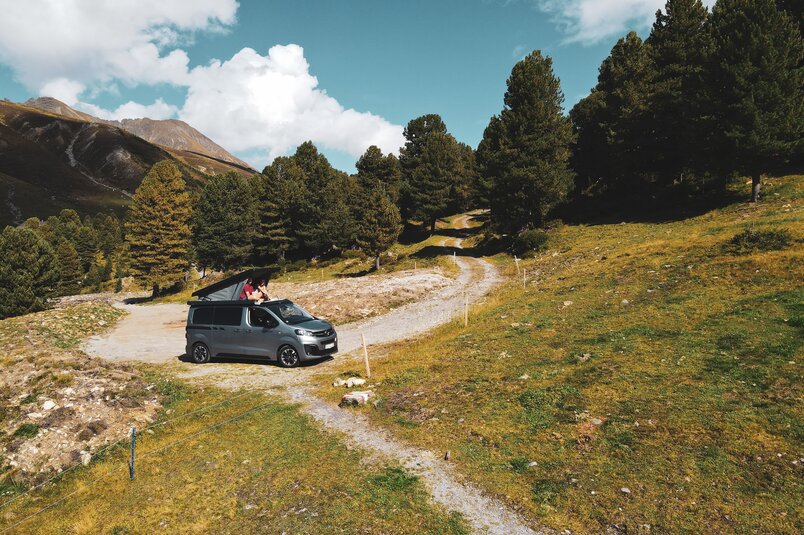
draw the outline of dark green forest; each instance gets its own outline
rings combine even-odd
[[[301,144],[292,156],[278,157],[260,173],[247,178],[232,172],[212,177],[199,189],[189,187],[171,162],[156,163],[137,190],[124,222],[109,214],[80,216],[71,209],[42,221],[33,217],[17,228],[7,227],[0,237],[0,318],[42,309],[51,297],[85,291],[120,290],[122,278],[131,275],[156,294],[181,284],[192,264],[202,270],[230,271],[254,265],[285,267],[302,260],[336,257],[356,248],[375,259],[375,265],[406,227],[424,235],[433,232],[438,218],[471,209],[490,209],[490,221],[485,233],[499,237],[502,248],[540,238],[539,231],[555,221],[589,222],[608,217],[684,217],[690,206],[721,203],[731,180],[751,179],[744,198],[759,203],[763,176],[800,171],[804,163],[804,45],[801,34],[801,2],[764,0],[719,0],[710,13],[699,0],[668,0],[645,40],[632,32],[618,40],[600,67],[596,86],[568,112],[551,58],[537,49],[513,66],[499,113],[490,119],[477,150],[456,140],[437,113],[414,118],[404,127],[405,142],[397,157],[370,146],[357,162],[353,176],[333,168],[311,141]]]

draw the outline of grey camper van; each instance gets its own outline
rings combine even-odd
[[[305,361],[330,356],[338,351],[337,333],[331,324],[313,316],[297,305],[286,299],[265,301],[259,304],[238,298],[247,279],[267,278],[268,270],[249,270],[194,292],[198,300],[190,301],[186,327],[186,354],[196,363],[207,363],[214,357],[241,357],[272,360],[284,367],[294,367]]]

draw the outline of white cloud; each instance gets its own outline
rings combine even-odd
[[[386,152],[397,152],[404,141],[402,127],[390,123],[381,117],[345,108],[318,87],[318,80],[310,74],[302,47],[292,44],[273,46],[264,57],[248,47],[243,49],[226,62],[216,61],[207,66],[196,67],[189,75],[188,97],[178,116],[199,129],[225,147],[237,151],[263,150],[267,159],[284,154],[308,139],[323,146],[358,156],[370,145],[377,145]]]
[[[106,119],[149,117],[156,119],[178,116],[229,150],[260,155],[267,160],[289,152],[305,140],[358,157],[372,143],[387,152],[396,152],[403,143],[403,128],[373,114],[345,108],[318,86],[318,80],[311,74],[302,48],[298,45],[274,46],[264,56],[246,47],[226,61],[216,61],[189,70],[190,57],[179,47],[199,31],[218,32],[235,22],[236,0],[114,0],[27,0],[23,2],[0,0],[0,61],[11,67],[21,82],[41,95],[53,96],[78,109]],[[148,105],[130,101],[111,111],[88,102],[104,92],[125,95],[125,87],[165,84],[187,89],[187,97],[180,109],[159,99]]]
[[[536,0],[539,9],[553,15],[555,21],[568,36],[566,41],[572,43],[594,44],[607,37],[624,33],[629,30],[640,30],[650,27],[654,20],[656,11],[665,7],[666,0]],[[703,4],[711,8],[716,0],[703,0]]]
[[[76,103],[74,107],[79,110],[97,117],[108,120],[119,120],[127,118],[148,118],[156,120],[174,118],[178,111],[177,107],[167,103],[161,98],[149,105],[145,105],[132,101],[123,104],[111,111],[89,103],[81,102]]]
[[[179,83],[186,74],[188,60],[185,51],[175,50],[163,55],[158,47],[178,43],[182,37],[197,31],[213,31],[235,22],[237,4],[235,0],[118,0],[111,2],[104,0],[4,0],[0,9],[0,61],[12,67],[20,81],[44,95],[44,89],[56,79],[64,78],[88,87],[92,84],[104,84],[115,78],[129,85],[144,83]]]

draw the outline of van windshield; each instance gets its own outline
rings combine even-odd
[[[300,307],[292,303],[282,303],[278,304],[268,305],[268,307],[276,316],[289,325],[293,325],[316,319]]]

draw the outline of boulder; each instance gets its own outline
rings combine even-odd
[[[344,395],[339,405],[341,406],[356,405],[363,405],[367,403],[374,395],[373,391],[354,391]]]

